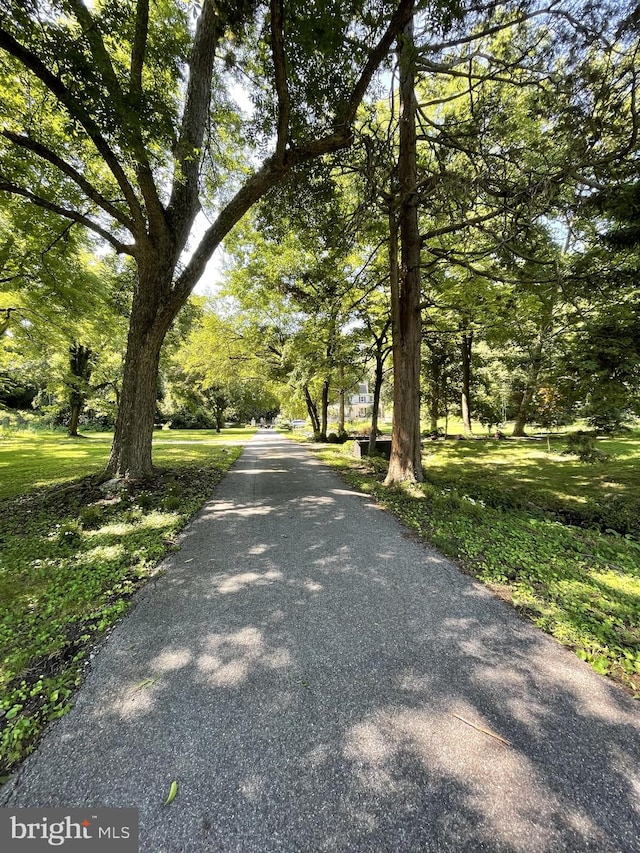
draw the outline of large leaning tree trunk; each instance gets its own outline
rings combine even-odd
[[[299,11],[287,21],[285,0],[203,0],[193,8],[200,11],[194,29],[181,2],[169,0],[160,7],[147,0],[113,0],[108,4],[89,4],[83,0],[51,0],[46,4],[33,4],[34,15],[24,13],[23,0],[8,0],[0,11],[0,54],[17,83],[12,90],[16,106],[12,121],[1,132],[8,159],[0,190],[93,231],[120,253],[131,256],[137,268],[119,412],[107,470],[114,476],[138,481],[152,475],[152,443],[159,355],[165,335],[225,236],[260,198],[287,178],[303,164],[349,146],[357,110],[379,65],[388,56],[413,0],[398,0],[394,14],[381,12],[376,22],[356,2],[341,22],[346,36],[355,20],[362,32],[359,46],[347,51],[333,33],[324,53],[313,44],[314,13]],[[260,44],[241,46],[260,55],[256,66],[268,69],[260,81],[268,115],[274,115],[274,150],[252,174],[221,171],[229,161],[222,157],[210,182],[205,173],[222,140],[206,138],[217,131],[210,108],[214,76],[228,73],[219,57],[227,53],[227,37],[240,43],[247,32],[260,32]],[[54,103],[63,120],[47,125],[47,136],[34,127],[31,104],[36,101]],[[187,259],[185,249],[204,199],[217,214]],[[289,69],[295,66],[297,75],[306,73],[309,85],[289,85]],[[191,40],[189,61],[182,61],[187,39]],[[32,168],[11,168],[22,157]],[[44,174],[39,188],[29,177]],[[309,103],[317,90],[321,105]],[[309,113],[316,124],[304,124]],[[224,197],[214,197],[220,186]]]
[[[397,269],[396,223],[392,221],[390,229],[390,254],[392,329],[394,372],[394,404],[391,457],[385,485],[395,485],[405,482],[421,482],[423,478],[421,457],[420,408],[421,326],[420,234],[418,225],[416,111],[413,26],[413,18],[411,14],[399,39],[400,101],[401,107],[399,141],[398,176],[401,198],[398,220],[401,249],[401,266]]]

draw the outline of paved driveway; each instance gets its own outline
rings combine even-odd
[[[73,710],[50,730],[39,749],[2,793],[6,805],[138,806],[141,818],[141,850],[146,853],[372,851],[531,853],[640,851],[640,705],[527,623],[441,556],[408,538],[395,520],[350,489],[302,448],[273,432],[258,434],[184,536],[181,550],[166,561],[166,574],[148,586],[96,658]],[[162,806],[173,780],[179,782],[179,794],[169,806]]]

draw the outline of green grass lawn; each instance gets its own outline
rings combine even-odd
[[[606,463],[588,464],[560,452],[567,440],[556,438],[549,453],[545,442],[526,440],[492,441],[486,440],[425,442],[424,455],[425,483],[418,487],[386,488],[382,485],[387,466],[385,460],[349,457],[347,448],[326,447],[319,451],[324,459],[341,471],[351,484],[371,494],[411,529],[457,561],[459,565],[516,607],[521,614],[571,648],[599,672],[609,676],[640,698],[640,432],[626,438],[602,440],[598,446],[615,457]]]
[[[424,442],[424,472],[428,482],[483,500],[490,505],[540,509],[557,514],[564,520],[586,526],[598,525],[622,533],[640,534],[640,434],[626,438],[599,439],[596,446],[614,458],[603,464],[588,464],[580,462],[575,456],[562,453],[567,444],[566,437],[556,437],[551,440],[549,453],[546,440],[512,439],[506,441],[486,440]]]
[[[108,459],[112,438],[112,433],[90,433],[78,439],[68,438],[63,432],[16,432],[0,439],[0,499],[14,496],[38,488],[61,484],[77,478],[100,472],[104,467]],[[253,429],[225,429],[219,435],[213,430],[159,430],[154,433],[153,452],[154,464],[162,466],[178,462],[194,462],[206,460],[211,446],[243,443],[254,433]]]
[[[47,722],[67,712],[71,695],[80,682],[86,656],[93,643],[125,612],[134,592],[153,575],[160,560],[175,547],[175,536],[193,513],[198,510],[242,450],[242,443],[250,438],[254,430],[226,430],[220,435],[207,431],[158,432],[154,438],[154,460],[163,470],[150,484],[104,493],[99,486],[99,475],[108,457],[111,435],[96,435],[73,441],[58,434],[16,434],[0,443],[0,777],[11,771],[33,747]]]

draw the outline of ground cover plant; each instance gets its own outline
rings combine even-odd
[[[555,438],[549,452],[546,443],[525,440],[493,441],[486,440],[426,442],[424,460],[426,482],[418,486],[387,488],[382,485],[387,463],[379,458],[354,459],[347,448],[321,448],[321,457],[339,470],[352,485],[368,493],[407,525],[508,601],[523,615],[572,649],[598,672],[606,675],[640,697],[640,432],[630,436],[598,442],[610,460],[601,464],[581,463],[575,455],[562,453],[567,439]]]
[[[72,694],[80,682],[89,649],[126,610],[135,591],[155,573],[159,560],[175,547],[176,534],[205,500],[241,451],[240,438],[248,438],[252,431],[226,431],[220,437],[213,433],[168,433],[157,436],[156,463],[161,467],[155,479],[140,486],[121,487],[108,483],[98,474],[109,452],[109,436],[68,444],[58,436],[16,436],[0,448],[0,458],[11,458],[10,469],[3,469],[3,497],[0,502],[0,777],[4,777],[33,747],[45,724],[67,712]],[[26,490],[30,476],[39,488]],[[13,490],[6,484],[10,470]]]

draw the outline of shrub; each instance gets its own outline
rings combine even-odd
[[[569,435],[567,441],[567,447],[564,453],[568,454],[577,455],[580,461],[588,463],[605,462],[611,460],[612,456],[601,451],[596,446],[596,433],[579,430]]]
[[[212,429],[216,428],[215,419],[207,412],[201,408],[195,410],[183,409],[177,410],[170,415],[170,424],[172,429]]]
[[[77,547],[80,543],[82,538],[81,533],[81,524],[77,521],[71,521],[59,527],[56,536],[57,541],[62,545],[72,548]]]
[[[178,510],[181,506],[182,502],[180,498],[176,496],[169,496],[164,499],[163,504],[164,508],[168,511],[173,511]]]
[[[80,518],[82,525],[85,529],[90,529],[100,527],[104,520],[104,511],[102,507],[94,505],[90,505],[82,508],[80,512]]]

